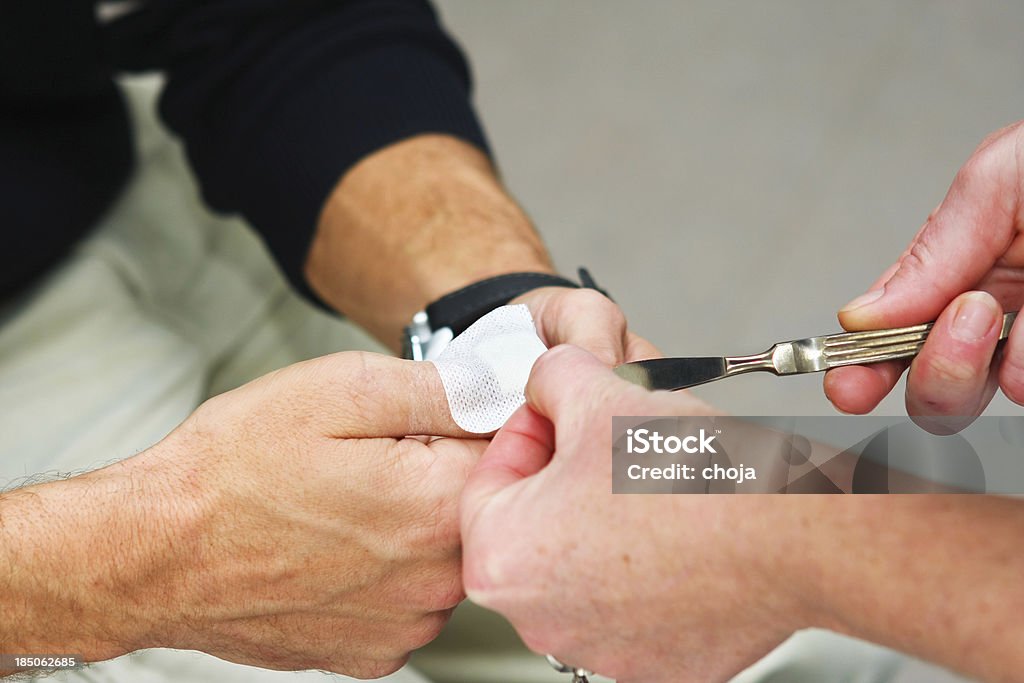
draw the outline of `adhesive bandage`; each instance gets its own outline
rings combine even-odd
[[[482,317],[450,343],[433,363],[439,372],[453,419],[459,427],[473,433],[488,433],[500,428],[525,401],[524,390],[534,362],[547,349],[538,336],[528,307],[524,305],[500,307]]]

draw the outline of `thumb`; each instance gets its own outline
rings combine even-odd
[[[550,421],[524,405],[518,409],[495,435],[466,482],[461,499],[461,514],[464,536],[468,536],[469,528],[479,512],[491,498],[508,487],[540,471],[551,459],[555,446],[554,428]]]
[[[309,418],[317,420],[324,432],[335,438],[401,437],[416,435],[480,438],[480,434],[470,434],[456,425],[452,417],[442,381],[434,364],[400,359],[369,352],[342,352],[300,363],[281,372],[300,374],[289,381],[302,389],[299,397],[292,390],[289,395],[298,402],[314,404],[314,409],[305,411]]]
[[[608,382],[628,390],[630,386],[615,376],[610,369],[590,353],[571,345],[560,345],[546,352],[535,362],[526,388],[527,404],[521,407],[496,434],[468,481],[462,497],[462,516],[464,533],[485,503],[502,490],[540,471],[550,462],[555,450],[556,438],[554,422],[558,423],[562,436],[574,434],[572,426],[566,426],[566,417],[578,414],[584,419],[593,418],[588,406],[600,384]],[[580,396],[586,396],[587,400],[581,401]]]
[[[941,205],[929,219],[899,260],[868,293],[855,299],[840,310],[839,319],[846,329],[869,329],[903,326],[933,320],[958,295],[974,288],[1008,250],[1019,227],[1021,209],[1018,200],[1022,188],[1015,139],[1021,135],[1020,126],[998,133],[980,147],[960,170]]]
[[[612,399],[622,392],[632,391],[638,388],[615,375],[610,368],[589,352],[575,346],[564,344],[550,349],[538,358],[532,369],[525,391],[527,403],[542,415],[552,420],[560,428],[581,416],[591,415],[601,407],[608,407]]]

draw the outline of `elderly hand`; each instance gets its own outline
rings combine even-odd
[[[486,443],[455,438],[421,439],[405,435],[463,435],[451,422],[439,377],[432,365],[360,353],[341,353],[288,367],[207,402],[159,444],[138,456],[84,476],[22,490],[1,498],[0,567],[12,566],[13,575],[0,574],[0,583],[16,582],[0,603],[13,622],[0,618],[0,642],[23,651],[73,651],[98,660],[141,648],[166,647],[201,650],[224,659],[276,669],[325,669],[361,677],[379,677],[400,668],[411,651],[434,639],[462,595],[457,507],[462,484]],[[59,605],[73,605],[75,614],[62,617]],[[17,548],[31,539],[31,551]]]
[[[927,428],[929,416],[965,416],[956,426],[963,426],[984,410],[998,386],[1014,402],[1024,405],[1024,324],[1018,320],[1001,355],[995,352],[1003,311],[1017,311],[1024,302],[1024,121],[990,135],[961,169],[941,205],[935,210],[901,257],[863,294],[840,311],[840,322],[850,331],[910,325],[938,319],[923,349],[910,366],[906,397],[907,411]],[[847,367],[830,371],[825,378],[825,393],[839,409],[853,413],[868,413],[893,387],[907,363],[893,362],[863,367]]]
[[[594,289],[574,289],[559,287],[543,287],[526,293],[513,300],[509,304],[527,304],[533,317],[540,337],[548,347],[564,344],[572,344],[588,351],[607,365],[612,366],[625,362],[662,356],[660,352],[651,343],[628,330],[625,316],[618,305]]]
[[[784,581],[778,567],[786,559],[787,547],[765,533],[769,518],[764,512],[775,498],[770,496],[705,497],[701,496],[611,495],[611,415],[711,415],[709,406],[686,394],[651,393],[620,380],[592,356],[567,345],[549,351],[536,364],[527,389],[528,403],[495,436],[466,486],[462,501],[465,583],[471,600],[506,615],[530,648],[625,682],[720,681],[738,672],[786,638],[796,628],[816,622],[812,606],[799,596],[801,583]]]

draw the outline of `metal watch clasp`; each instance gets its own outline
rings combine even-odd
[[[410,325],[406,326],[403,342],[403,358],[420,361],[436,359],[452,340],[454,336],[451,327],[443,327],[437,330],[431,330],[428,316],[425,311],[419,311],[413,317]]]

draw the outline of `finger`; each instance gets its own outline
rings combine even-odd
[[[941,206],[929,220],[900,260],[896,270],[883,286],[850,302],[840,312],[841,321],[846,329],[869,329],[913,324],[935,318],[957,295],[974,287],[1002,256],[1009,250],[1020,227],[1018,199],[1021,180],[1015,146],[1017,131],[1011,131],[978,149],[957,175]]]
[[[608,421],[611,415],[715,415],[721,413],[688,392],[652,392],[620,378],[591,354],[572,345],[562,345],[549,350],[540,357],[534,365],[525,392],[527,404],[554,423],[560,438],[583,434],[597,424]]]
[[[632,361],[663,357],[663,353],[651,343],[645,339],[631,332],[627,332],[624,358],[624,362],[632,362]]]
[[[522,300],[531,307],[538,333],[547,346],[551,347],[563,344],[572,344],[589,352],[609,366],[619,365],[625,357],[626,333],[627,325],[625,317],[620,308],[612,301],[595,290],[587,289],[547,288],[526,294]]]
[[[527,403],[539,413],[553,421],[561,429],[565,420],[573,415],[592,413],[590,406],[601,403],[620,391],[635,388],[613,374],[611,370],[593,355],[575,346],[561,345],[549,350],[538,359],[533,368],[525,391]]]
[[[478,512],[493,496],[510,486],[540,471],[551,459],[555,446],[554,428],[550,421],[524,405],[512,415],[506,423],[495,435],[483,456],[471,473],[463,490],[460,503],[463,534],[467,535]]]
[[[848,366],[836,368],[826,372],[823,385],[826,396],[839,411],[852,414],[866,414],[875,408],[878,404],[893,388],[908,365],[907,361],[892,361],[864,366]]]
[[[907,386],[906,403],[908,412],[922,427],[938,433],[956,431],[970,421],[930,420],[925,418],[976,417],[990,401],[993,389],[990,369],[1002,322],[1002,309],[993,297],[985,292],[969,292],[958,297],[938,318],[923,348],[911,365]]]
[[[1002,351],[1002,357],[998,377],[1000,386],[1008,398],[1018,404],[1024,405],[1024,324],[1018,320],[1010,330],[1010,334]]]
[[[302,400],[309,419],[320,420],[325,433],[338,438],[392,437],[399,438],[411,435],[446,436],[480,438],[459,428],[452,418],[444,388],[436,368],[432,363],[404,360],[378,354],[361,352],[344,352],[300,364],[307,379]]]

